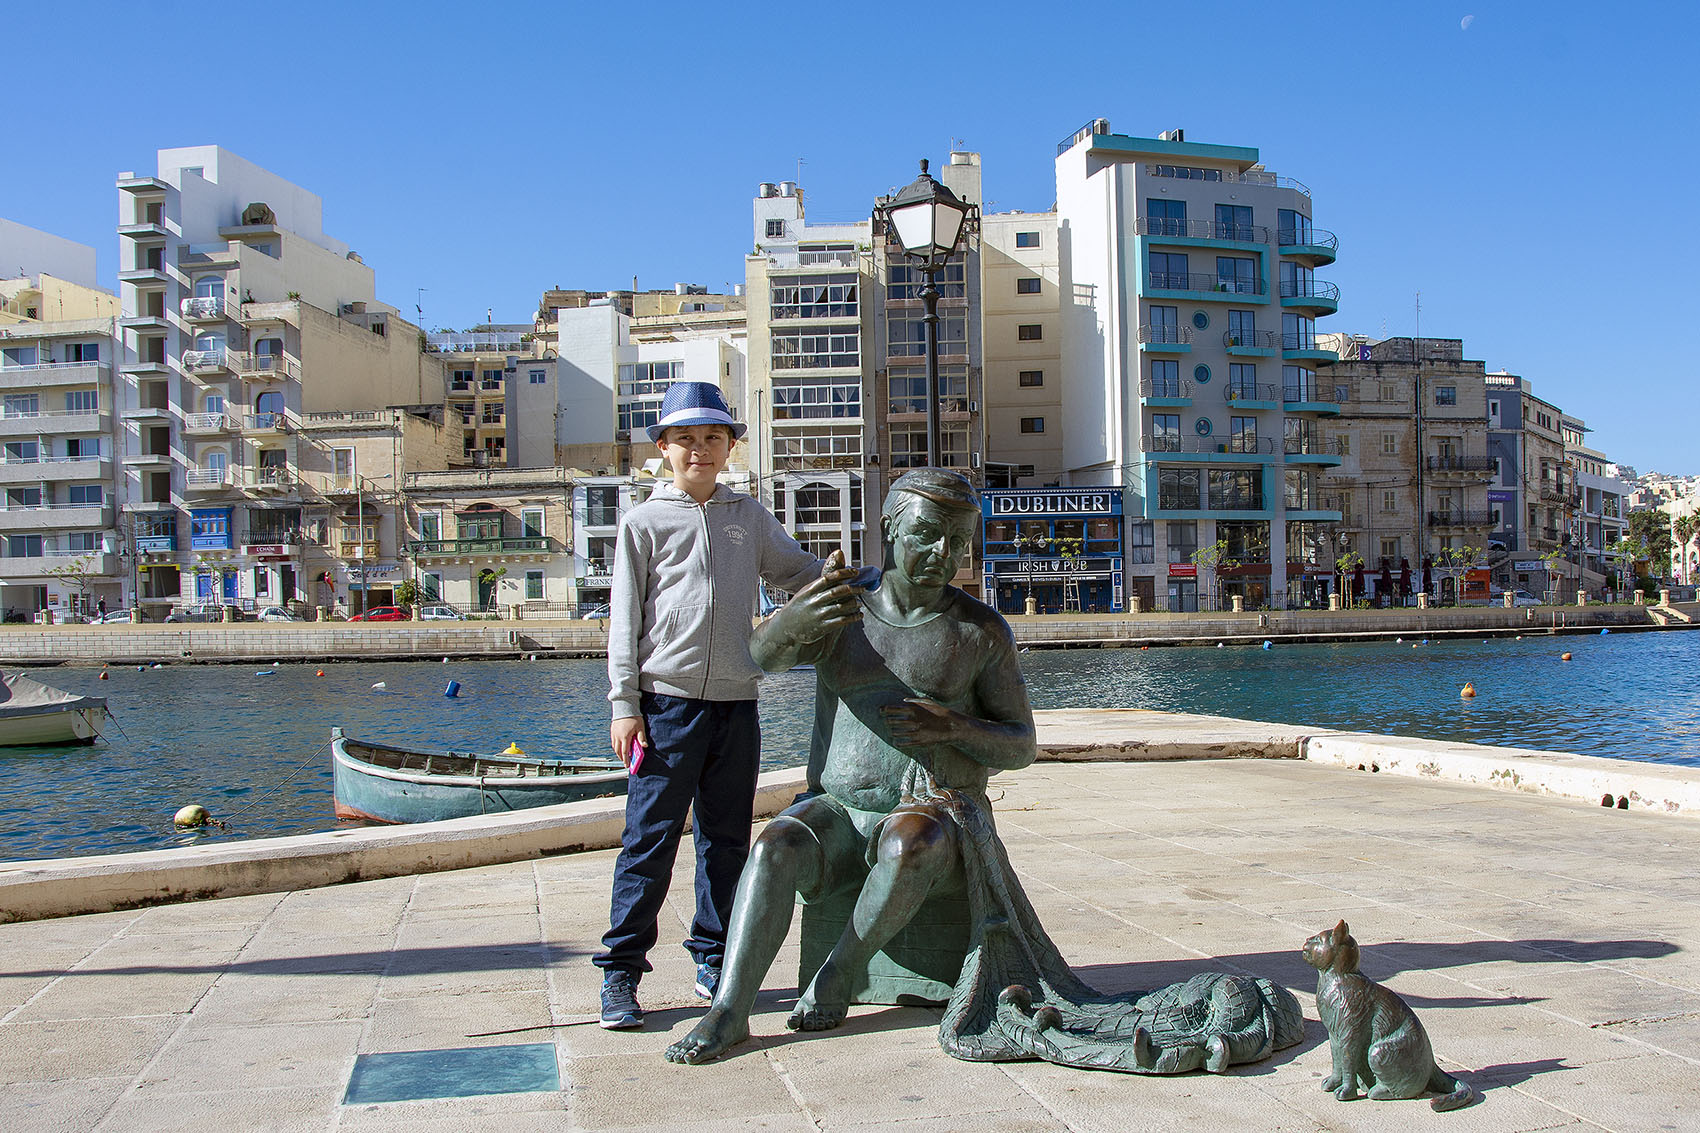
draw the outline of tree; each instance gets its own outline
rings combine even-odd
[[[1671,563],[1672,551],[1669,513],[1656,508],[1642,508],[1629,513],[1629,538],[1640,542],[1645,548],[1653,569],[1662,572]]]
[[[1220,609],[1220,581],[1219,572],[1237,565],[1236,561],[1228,557],[1229,543],[1225,538],[1219,538],[1212,544],[1200,548],[1192,554],[1191,559],[1201,575],[1207,568],[1211,573],[1211,583],[1210,598],[1213,608]]]
[[[1682,583],[1693,583],[1689,545],[1700,531],[1700,523],[1695,514],[1689,513],[1678,517],[1671,522],[1671,530],[1674,536],[1674,543],[1672,559],[1674,569],[1673,576]]]
[[[46,568],[44,573],[60,579],[65,582],[75,586],[80,601],[77,606],[85,610],[89,607],[88,597],[99,574],[95,569],[97,553],[90,550],[58,566]]]
[[[1480,567],[1485,560],[1482,548],[1467,546],[1455,547],[1443,547],[1433,557],[1433,570],[1445,578],[1451,578],[1453,582],[1452,592],[1457,599],[1462,597],[1462,582],[1465,574]]]
[[[1364,565],[1364,558],[1356,550],[1346,550],[1335,561],[1335,568],[1340,576],[1340,592],[1343,596],[1343,608],[1350,608],[1353,604],[1352,582],[1356,569]]]

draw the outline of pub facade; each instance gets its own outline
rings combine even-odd
[[[1123,612],[1126,607],[1123,567],[1123,505],[1121,489],[1113,487],[995,490],[982,493],[983,529],[983,597],[1003,614],[1022,613],[1031,608],[1037,613],[1090,612]]]

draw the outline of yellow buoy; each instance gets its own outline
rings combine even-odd
[[[188,828],[206,826],[210,820],[210,815],[204,807],[198,804],[190,804],[180,809],[174,816],[174,825],[181,828]]]
[[[1460,691],[1461,698],[1467,699],[1474,698],[1476,694],[1473,683],[1467,682]]]
[[[1561,654],[1561,661],[1568,662],[1572,660],[1572,654],[1569,652],[1565,652]]]
[[[500,754],[506,755],[523,755],[525,753],[516,742],[510,742],[509,746]]]

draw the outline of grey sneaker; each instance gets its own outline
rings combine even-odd
[[[601,992],[601,1005],[600,1026],[605,1029],[640,1029],[643,1025],[644,1013],[637,1000],[638,974],[628,971],[611,969],[606,972]]]
[[[696,971],[694,990],[699,997],[712,1001],[717,991],[721,978],[721,968],[704,963],[697,966]]]

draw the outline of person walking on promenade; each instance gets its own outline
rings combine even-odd
[[[718,986],[733,898],[748,852],[761,745],[755,695],[762,671],[749,654],[759,579],[799,595],[821,624],[836,627],[858,618],[858,607],[839,551],[825,563],[799,546],[760,502],[717,481],[746,426],[735,421],[718,387],[708,382],[677,382],[668,388],[650,434],[673,476],[622,519],[617,539],[608,630],[612,748],[630,772],[621,849],[612,882],[610,926],[592,962],[603,970],[600,1025],[609,1029],[636,1029],[644,1022],[636,991],[649,962],[687,811],[694,806],[695,914],[686,947],[696,963],[696,994],[711,1000]]]

